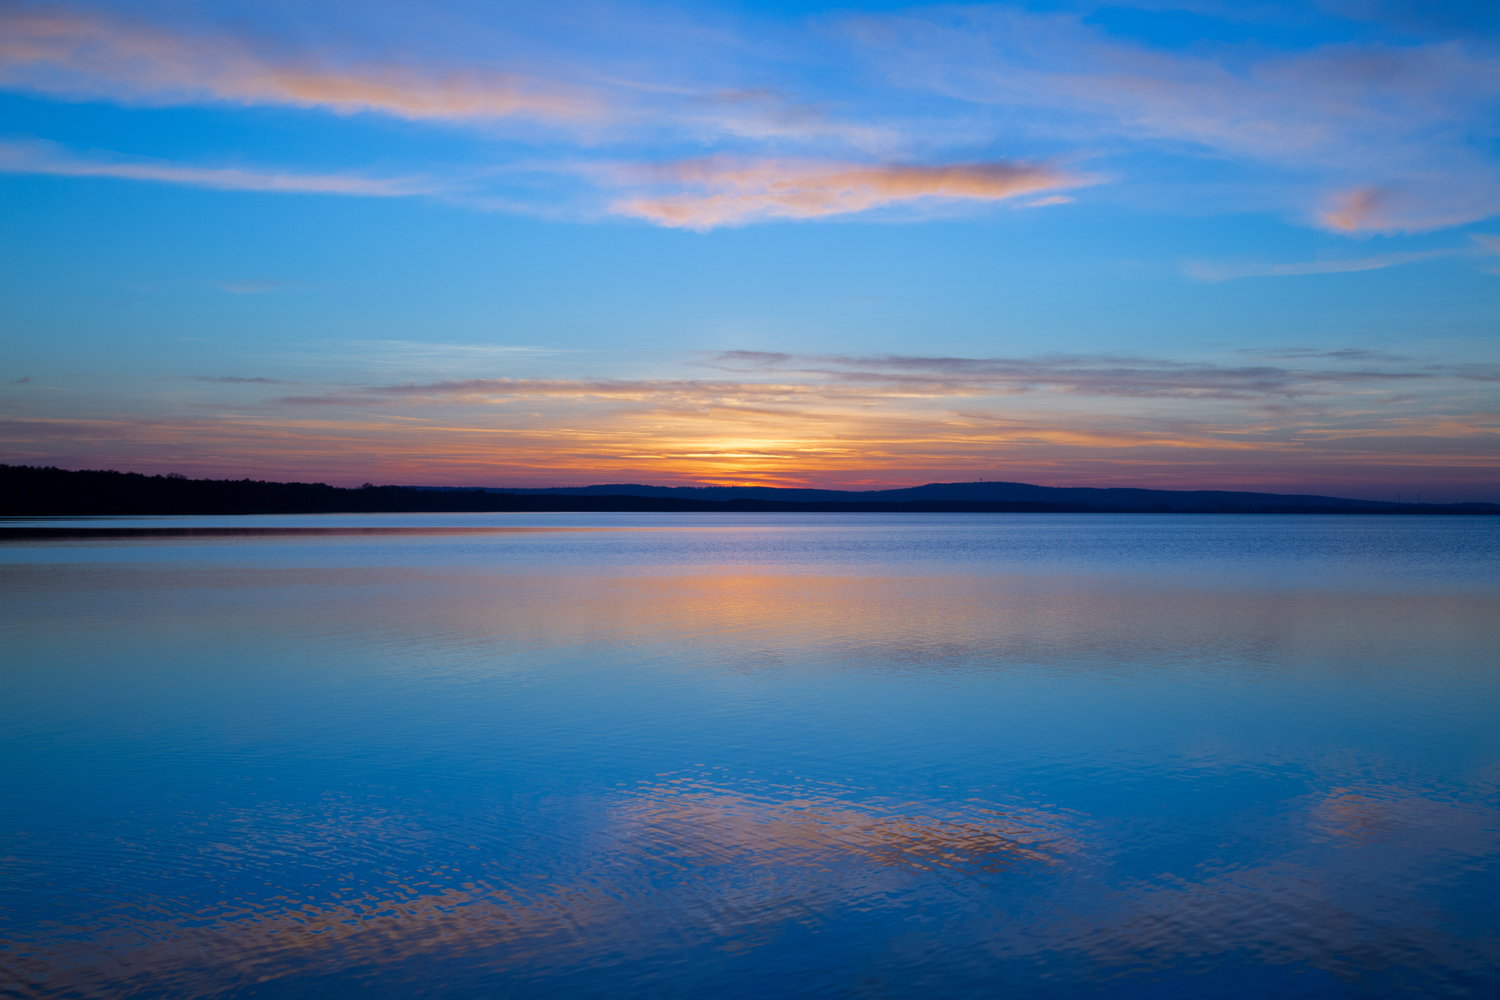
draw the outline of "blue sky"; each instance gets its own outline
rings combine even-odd
[[[0,182],[5,344],[0,429],[8,462],[326,481],[538,485],[617,481],[806,484],[851,488],[984,478],[1076,485],[1291,489],[1350,495],[1499,500],[1500,21],[1492,4],[1329,2],[990,5],[644,4],[133,3],[0,5]]]

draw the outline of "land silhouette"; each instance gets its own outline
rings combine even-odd
[[[0,516],[60,516],[454,512],[711,512],[1108,513],[1278,513],[1442,515],[1500,514],[1500,505],[1490,503],[1414,504],[1320,496],[1224,491],[1181,491],[1117,488],[1063,488],[999,482],[931,484],[909,488],[862,492],[764,487],[667,487],[633,484],[537,489],[487,487],[465,488],[385,485],[343,488],[320,483],[286,483],[247,479],[221,480],[0,464]]]

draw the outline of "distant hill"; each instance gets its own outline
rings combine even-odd
[[[1207,508],[1280,506],[1393,508],[1401,505],[1391,501],[1375,501],[1312,495],[1294,495],[1233,491],[1185,491],[1119,488],[1050,487],[1011,482],[978,482],[974,483],[934,483],[915,487],[870,491],[850,491],[749,486],[739,487],[668,487],[633,484],[612,484],[570,488],[544,488],[478,487],[487,491],[523,495],[583,496],[598,495],[648,496],[706,500],[754,499],[803,502],[869,502],[900,503],[916,501],[1011,502],[1080,505],[1092,507],[1148,509],[1160,504],[1179,510]],[[452,489],[440,487],[414,487],[418,489]]]
[[[1500,504],[1405,505],[1324,497],[1238,492],[1055,488],[1003,483],[938,484],[899,490],[857,492],[715,487],[698,488],[607,485],[568,490],[521,490],[373,486],[351,489],[316,483],[283,483],[253,480],[216,480],[0,464],[0,517],[143,515],[447,512],[986,513],[1340,513],[1372,515],[1500,514]],[[0,537],[23,537],[29,529],[0,527]]]

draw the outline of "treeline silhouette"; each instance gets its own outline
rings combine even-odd
[[[334,513],[475,512],[899,512],[924,513],[1336,513],[1368,515],[1407,514],[1498,514],[1500,504],[1408,505],[1376,508],[1307,506],[1192,507],[1157,504],[1147,507],[1111,507],[1076,504],[996,501],[810,502],[740,499],[720,501],[628,495],[532,495],[499,493],[482,490],[429,490],[397,486],[335,487],[320,483],[285,483],[246,479],[236,480],[189,479],[185,477],[0,464],[0,516],[212,515]]]

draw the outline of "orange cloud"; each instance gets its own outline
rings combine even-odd
[[[373,111],[411,119],[479,119],[517,116],[572,121],[597,118],[603,112],[602,102],[584,91],[514,73],[452,72],[432,75],[409,67],[367,64],[346,68],[322,66],[310,58],[279,58],[258,53],[239,42],[221,37],[189,38],[94,14],[0,12],[0,80],[54,93],[147,97],[160,101],[204,96],[244,104],[280,104],[327,108],[341,112]]]
[[[1390,191],[1376,187],[1362,187],[1343,192],[1334,197],[1334,207],[1321,214],[1321,220],[1326,226],[1344,232],[1353,232],[1390,229],[1389,222],[1382,213],[1382,209],[1388,204]]]
[[[652,172],[658,181],[691,189],[688,193],[627,198],[612,205],[614,213],[646,219],[664,226],[701,230],[770,218],[808,218],[861,212],[872,208],[927,199],[953,201],[998,201],[1036,192],[1080,186],[1094,181],[1047,163],[1000,161],[936,165],[891,164],[869,165],[801,160],[743,160],[707,158],[666,165]]]
[[[1317,218],[1326,228],[1353,235],[1377,233],[1387,234],[1423,232],[1474,221],[1495,214],[1496,204],[1491,179],[1480,176],[1461,176],[1456,169],[1451,176],[1430,175],[1387,186],[1362,186],[1337,192],[1329,200],[1329,205]]]

